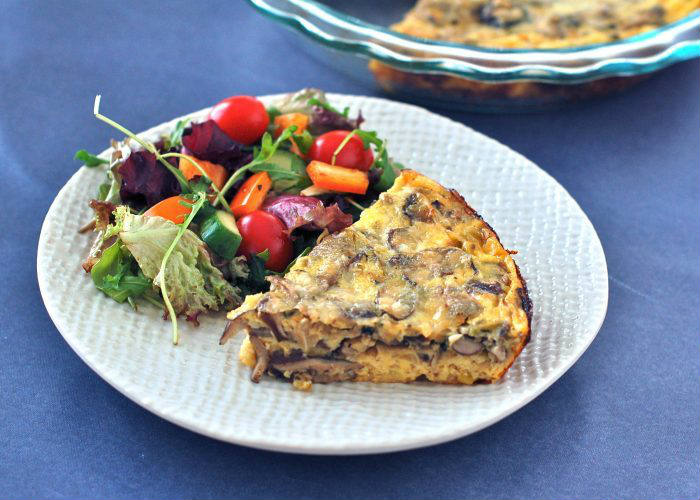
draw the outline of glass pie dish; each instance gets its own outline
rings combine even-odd
[[[401,18],[413,5],[413,1],[380,2],[369,0],[337,3],[343,12],[314,0],[247,0],[267,16],[304,35],[306,49],[352,77],[375,82],[386,91],[408,99],[445,107],[485,111],[514,111],[533,110],[556,106],[571,101],[621,90],[668,65],[700,56],[700,10],[696,9],[682,19],[650,31],[609,43],[552,49],[496,49],[416,37],[398,33],[386,27]]]

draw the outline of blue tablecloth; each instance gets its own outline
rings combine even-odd
[[[35,272],[36,245],[41,222],[55,194],[78,166],[71,158],[76,149],[101,150],[114,132],[92,118],[92,99],[100,91],[109,103],[110,115],[137,131],[237,93],[265,94],[312,86],[343,93],[376,94],[376,89],[351,81],[296,49],[295,38],[239,1],[203,2],[5,2],[0,23],[0,254],[3,263],[0,300],[0,497],[90,498],[277,497],[508,498],[697,498],[700,494],[700,338],[698,331],[700,320],[700,144],[699,65],[697,60],[672,67],[624,94],[556,112],[516,116],[453,114],[453,118],[497,139],[534,160],[572,193],[597,228],[607,255],[611,293],[607,319],[597,339],[576,365],[546,392],[514,415],[472,436],[426,449],[385,455],[357,457],[306,457],[258,451],[211,440],[166,422],[127,400],[91,371],[69,348],[51,322],[40,299]]]

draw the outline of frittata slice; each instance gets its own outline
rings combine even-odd
[[[294,382],[296,388],[309,389],[312,382],[357,381],[384,382],[410,382],[418,379],[451,384],[469,384],[494,381],[502,377],[528,341],[530,333],[531,304],[525,283],[510,253],[504,249],[492,228],[470,207],[459,194],[418,173],[406,170],[396,179],[394,186],[363,212],[358,222],[338,233],[324,237],[308,255],[299,259],[284,277],[272,277],[270,292],[249,296],[239,308],[230,312],[221,345],[240,330],[248,333],[240,352],[240,360],[253,369],[251,377],[256,383],[265,373]]]

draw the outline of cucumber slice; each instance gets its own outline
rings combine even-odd
[[[292,190],[298,191],[312,185],[306,173],[306,165],[304,161],[295,154],[284,150],[277,150],[267,161],[266,163],[274,165],[281,170],[287,170],[298,174],[300,177],[294,179],[284,178],[279,178],[271,173],[272,185],[272,189],[277,192],[284,192]]]
[[[289,170],[294,170],[293,166],[297,165],[301,165],[305,166],[304,162],[295,154],[284,150],[278,149],[267,161],[267,163],[271,163],[281,168]]]
[[[237,228],[235,218],[229,213],[222,210],[218,210],[203,222],[200,227],[200,235],[203,241],[215,252],[220,256],[226,259],[233,259],[242,240],[242,238]]]

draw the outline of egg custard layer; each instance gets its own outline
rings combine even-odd
[[[242,330],[247,334],[240,351],[240,360],[252,368],[252,380],[258,382],[264,373],[293,382],[296,388],[310,389],[312,382],[357,381],[384,382],[410,382],[418,379],[450,384],[469,384],[496,381],[505,374],[530,337],[531,304],[525,283],[510,253],[504,249],[492,228],[455,192],[414,171],[403,171],[392,188],[361,214],[359,221],[341,232],[324,237],[308,255],[299,259],[284,277],[272,277],[270,292],[248,296],[242,305],[229,313],[227,326],[220,343]]]

